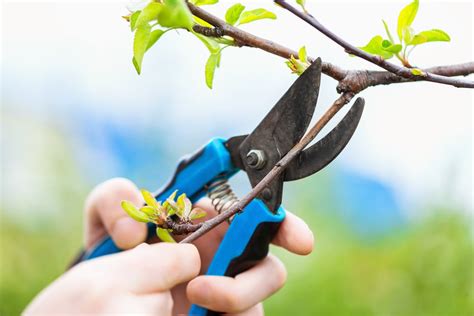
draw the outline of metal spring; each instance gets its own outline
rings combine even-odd
[[[214,181],[208,186],[208,192],[207,194],[210,199],[212,204],[217,212],[220,213],[228,209],[238,202],[238,199],[228,182],[228,178],[219,178]]]

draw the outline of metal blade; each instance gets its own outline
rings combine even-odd
[[[251,134],[243,140],[239,148],[241,163],[237,162],[234,156],[233,159],[235,166],[241,166],[246,171],[252,186],[255,186],[271,169],[301,138],[304,135],[313,115],[317,100],[319,91],[321,74],[321,60],[318,58],[293,84]],[[283,177],[280,176],[269,184],[261,197],[269,209],[274,211],[280,206],[283,183]],[[253,166],[248,156],[252,152],[257,152],[262,156],[263,165],[257,167]]]
[[[274,138],[278,149],[282,155],[286,154],[301,138],[305,133],[313,115],[316,105],[319,92],[321,73],[321,60],[318,58],[292,85],[250,135],[246,142],[249,141],[253,143],[263,141],[262,136],[266,139]]]
[[[284,181],[291,181],[306,177],[315,173],[323,168],[336,158],[345,147],[353,135],[359,123],[364,107],[364,101],[362,98],[358,98],[350,110],[334,129],[322,139],[304,151],[294,160],[290,163],[285,172]]]

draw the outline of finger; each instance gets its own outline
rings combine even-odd
[[[91,247],[107,234],[110,235],[118,247],[124,249],[129,249],[139,244],[145,240],[147,232],[146,224],[137,222],[128,216],[121,207],[121,200],[127,200],[138,206],[144,203],[139,190],[131,181],[121,178],[115,178],[102,183],[93,190],[87,199],[85,209],[86,218],[85,233],[85,239],[86,249]]]
[[[200,269],[200,259],[198,251],[194,245],[188,244],[157,243],[152,245],[142,244],[134,249],[113,256],[120,257],[116,266],[108,269],[108,273],[114,274],[119,285],[137,294],[158,292],[168,290],[176,285],[189,280],[197,276]]]
[[[107,305],[103,306],[103,311],[93,311],[97,314],[105,314],[112,315],[116,314],[129,315],[164,315],[164,316],[172,314],[173,302],[170,291],[144,295],[139,296],[134,294],[124,295],[108,301]]]
[[[261,303],[258,304],[242,312],[236,313],[228,313],[224,315],[233,316],[262,316],[264,315],[264,311],[263,306]]]
[[[238,275],[234,278],[218,276],[200,276],[192,280],[187,287],[187,296],[192,303],[197,304],[211,310],[230,313],[236,313],[246,310],[267,298],[281,288],[284,284],[286,280],[286,269],[279,259],[269,254],[264,260],[254,267]]]
[[[314,241],[314,236],[312,232],[307,225],[302,219],[295,215],[290,212],[286,212],[286,218],[282,223],[278,232],[272,242],[274,244],[284,248],[291,252],[301,255],[307,255],[311,253],[313,249]]]

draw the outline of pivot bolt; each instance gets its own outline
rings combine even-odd
[[[266,161],[264,152],[261,150],[250,150],[246,157],[246,163],[252,168],[257,169],[261,169],[265,165]]]
[[[272,196],[273,195],[271,190],[269,188],[265,188],[262,192],[262,196],[264,200],[269,201],[271,200]]]

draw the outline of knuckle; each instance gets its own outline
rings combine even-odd
[[[122,196],[126,197],[131,195],[130,192],[137,192],[138,190],[133,182],[125,178],[112,178],[95,186],[91,193],[87,197],[85,203],[85,213],[92,212],[94,208],[93,206],[99,204],[104,201],[104,198],[110,196]]]

